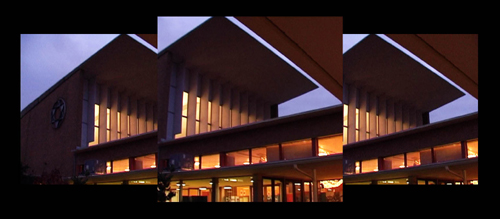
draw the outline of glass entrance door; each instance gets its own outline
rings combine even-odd
[[[282,187],[283,184],[281,180],[273,179],[263,179],[263,202],[282,202],[282,195],[281,191]]]

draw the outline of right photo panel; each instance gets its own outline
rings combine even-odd
[[[343,180],[346,185],[478,185],[478,34],[343,34]]]

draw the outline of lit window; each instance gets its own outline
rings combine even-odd
[[[117,139],[121,139],[121,112],[117,112]]]
[[[131,136],[130,123],[130,115],[127,115],[127,136],[130,137]]]
[[[356,174],[360,173],[360,169],[361,171],[360,167],[360,163],[361,162],[357,161],[355,163],[355,172]]]
[[[184,137],[186,136],[187,132],[187,116],[188,98],[188,93],[184,91],[183,94],[183,104],[182,106],[181,131],[180,133],[175,135],[175,138]]]
[[[223,106],[219,105],[219,129],[222,129],[222,107]]]
[[[196,119],[195,124],[195,134],[199,134],[200,132],[200,114],[201,108],[200,97],[197,97],[196,102],[196,112],[195,121]]]
[[[94,128],[94,141],[90,142],[89,141],[89,146],[93,146],[98,144],[99,134],[99,105],[97,104],[96,103],[94,109],[95,113]]]
[[[359,110],[360,109],[356,108],[355,113],[355,140],[356,142],[359,141],[359,134],[360,136],[359,127],[360,123],[359,118],[360,120]]]
[[[401,168],[405,168],[404,154],[400,154],[394,156],[386,157],[383,159],[384,163],[384,170],[397,169]]]
[[[378,167],[378,159],[370,159],[372,160],[367,160],[361,161],[361,173],[375,172],[379,170]]]
[[[207,124],[208,128],[207,126],[207,131],[211,131],[212,121],[212,102],[210,101],[208,101],[208,119]]]
[[[266,163],[267,161],[267,151],[266,147],[261,147],[259,148],[255,148],[251,149],[252,155],[251,164]],[[279,155],[278,158],[279,160]]]
[[[135,170],[147,169],[156,168],[156,158],[155,154],[150,154],[148,155],[143,156],[139,157],[135,157],[134,159],[135,165]]]
[[[111,138],[111,132],[110,128],[111,124],[111,119],[110,108],[107,108],[107,112],[106,117],[107,119],[106,124],[107,140],[108,142]]]
[[[407,153],[407,167],[418,166],[421,164],[420,157],[420,152],[409,152],[411,153]]]
[[[366,112],[366,139],[369,139],[370,137],[370,113],[368,112]]]
[[[127,158],[125,159],[112,161],[112,172],[115,173],[122,172],[126,172],[130,171],[129,166],[129,159]]]
[[[335,135],[337,136],[332,136],[320,138],[318,140],[318,156],[325,156],[335,154],[342,153],[342,148],[343,146],[341,140],[342,142],[342,137],[339,135]]]
[[[379,115],[376,115],[376,135],[377,137],[380,136],[379,131]]]
[[[226,166],[230,166],[249,165],[250,163],[250,161],[249,150],[247,149],[244,150],[226,153]]]
[[[348,106],[349,105],[345,104],[343,106],[343,145],[345,145],[347,144],[348,128]]]
[[[201,156],[201,169],[207,169],[216,168],[220,168],[220,155],[218,154],[213,154],[211,155],[205,155]]]
[[[467,150],[468,152],[467,157],[469,158],[473,158],[478,157],[478,139],[473,140],[467,141]]]
[[[113,172],[111,172],[112,170],[111,163],[112,162],[108,161],[106,163],[106,173],[109,174]]]

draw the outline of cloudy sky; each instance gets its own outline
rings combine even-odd
[[[51,35],[21,34],[21,97],[20,106],[21,110],[85,60],[115,38],[117,34],[106,35],[100,34],[95,35],[89,34],[84,35],[74,34],[65,35],[61,34]],[[241,24],[235,18],[227,18],[246,31],[278,55],[295,67],[307,77],[319,86],[319,88],[279,105],[279,114],[282,116],[320,108],[339,104],[342,102],[332,95],[300,69],[261,39]],[[155,52],[161,51],[194,28],[209,18],[207,17],[158,17],[158,49],[151,48],[147,43],[142,43]],[[478,101],[460,88],[466,95],[430,113],[431,122],[438,121],[473,112],[478,110]],[[364,38],[367,34],[344,34],[343,41],[343,53]],[[405,50],[383,35],[378,35],[405,52]],[[431,66],[426,66],[439,75]]]

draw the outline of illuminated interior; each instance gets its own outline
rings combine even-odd
[[[111,138],[111,121],[110,108],[107,108],[106,117],[107,118],[106,123],[106,128],[107,138],[105,138],[109,141]]]
[[[211,155],[205,155],[201,156],[201,169],[207,169],[216,168],[220,168],[220,155],[218,154],[213,154]]]
[[[135,170],[148,169],[152,168],[156,168],[156,158],[155,154],[150,154],[143,156],[134,158],[135,166]]]
[[[343,144],[342,141],[342,136],[340,135],[334,135],[336,136],[331,136],[320,138],[318,138],[318,156],[324,156],[342,153]]]
[[[200,101],[201,101],[200,97],[197,97],[196,100],[196,108],[195,121],[196,119],[195,124],[195,134],[199,134],[200,132],[200,115],[201,105]]]
[[[99,140],[99,105],[97,104],[95,104],[94,111],[95,115],[94,124],[94,141],[90,142],[89,141],[89,146],[93,146],[98,144],[99,143],[98,138]]]
[[[396,155],[388,157],[383,158],[384,162],[384,170],[394,169],[405,168],[404,154],[398,154],[400,155]]]
[[[378,159],[373,159],[369,160],[365,160],[361,162],[361,173],[375,172],[379,170],[378,165]]]
[[[343,145],[345,145],[347,144],[348,128],[348,106],[349,105],[345,104],[343,106]]]
[[[259,148],[253,148],[251,149],[252,155],[251,164],[264,163],[268,162],[267,161],[267,152],[266,147],[263,147]]]
[[[121,139],[121,112],[117,112],[117,139]]]
[[[250,163],[250,150],[247,149],[243,150],[226,153],[226,166],[230,166],[249,165]]]
[[[175,138],[185,137],[187,133],[187,117],[188,99],[189,95],[188,93],[184,91],[183,94],[182,110],[181,127],[181,132],[175,135]]]
[[[112,161],[112,173],[126,172],[130,171],[129,166],[129,159],[127,158],[125,159]]]
[[[469,158],[473,158],[478,157],[478,139],[474,139],[474,140],[467,141],[467,150],[468,152],[467,157]]]

